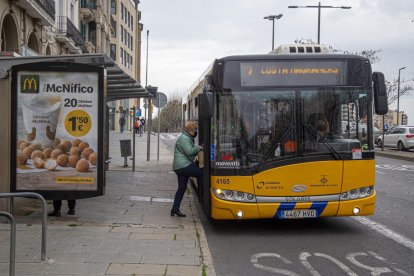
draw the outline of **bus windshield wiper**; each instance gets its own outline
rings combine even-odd
[[[331,152],[337,160],[343,160],[343,158],[339,152],[328,143],[321,138],[317,133],[317,130],[314,128],[309,124],[304,124],[305,127],[311,135],[315,138],[320,142],[324,144]]]
[[[256,168],[256,171],[259,171],[269,157],[272,156],[273,152],[275,151],[277,147],[285,138],[288,134],[290,134],[294,127],[290,126],[292,127],[287,128],[278,140],[271,144],[270,147],[263,156],[262,160],[259,163]]]

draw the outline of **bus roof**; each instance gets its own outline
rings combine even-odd
[[[257,55],[242,55],[226,56],[217,60],[218,62],[235,61],[258,60],[348,60],[352,59],[354,60],[369,61],[368,58],[356,55],[336,54],[319,54],[315,55],[303,54],[288,55],[280,54],[259,54]]]

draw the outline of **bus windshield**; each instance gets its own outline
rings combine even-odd
[[[214,159],[213,166],[219,168],[249,169],[259,166],[264,163],[310,156],[315,158],[329,156],[335,159],[345,159],[354,154],[367,150],[373,149],[373,142],[368,139],[368,126],[372,125],[371,119],[368,115],[370,95],[368,90],[349,88],[309,88],[297,89],[293,88],[284,90],[276,89],[245,91],[222,92],[216,94],[216,113],[212,121],[216,126],[213,130]]]

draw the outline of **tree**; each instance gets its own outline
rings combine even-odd
[[[388,101],[388,105],[392,104],[393,103],[397,100],[398,96],[398,79],[394,79],[392,82],[388,81],[386,81],[386,85]],[[400,91],[399,96],[408,95],[414,90],[414,88],[412,84],[407,84],[407,82],[413,82],[414,80],[414,79],[410,79],[412,80],[408,80],[402,81],[400,83]]]

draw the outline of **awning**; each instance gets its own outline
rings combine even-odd
[[[116,65],[114,61],[105,54],[84,54],[80,55],[42,56],[14,57],[0,57],[0,78],[5,79],[8,75],[8,71],[10,71],[12,66],[29,63],[46,62],[70,62],[87,64],[97,66],[101,66],[105,67],[107,74],[107,101],[135,98],[151,98],[152,96],[140,83],[127,74],[120,68]]]

